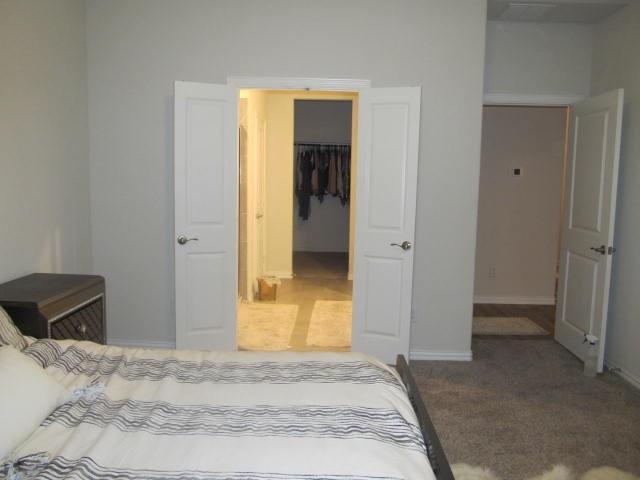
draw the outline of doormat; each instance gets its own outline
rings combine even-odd
[[[475,335],[513,335],[517,336],[540,335],[549,335],[549,332],[528,318],[524,317],[474,317],[472,332]]]
[[[292,332],[296,322],[299,305],[248,303],[240,303],[238,310],[238,323],[237,330],[239,350],[270,351],[288,350]]]
[[[352,323],[352,301],[332,301],[316,300],[314,306],[311,317],[306,342],[308,346],[316,347],[337,348],[343,348],[350,347],[351,343]]]

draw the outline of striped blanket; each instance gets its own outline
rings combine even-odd
[[[240,352],[228,353],[163,350],[125,349],[86,342],[38,340],[24,350],[60,382],[76,392],[73,400],[58,407],[11,457],[17,466],[31,464],[39,479],[238,479],[249,480],[280,479],[434,479],[416,418],[401,381],[391,369],[369,357],[351,353],[274,353]]]

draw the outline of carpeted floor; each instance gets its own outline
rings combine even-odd
[[[437,362],[413,361],[411,366],[450,462],[488,467],[505,480],[519,480],[537,475],[554,464],[563,463],[581,473],[593,467],[608,465],[640,475],[640,393],[611,372],[594,379],[583,377],[581,363],[552,339],[540,338],[517,339],[516,338],[473,338],[474,362]]]

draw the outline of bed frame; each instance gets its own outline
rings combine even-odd
[[[449,464],[425,405],[417,385],[406,360],[403,355],[398,355],[395,367],[403,382],[407,390],[408,395],[418,419],[427,450],[427,455],[437,480],[455,480]]]

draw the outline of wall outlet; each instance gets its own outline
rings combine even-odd
[[[496,268],[494,267],[490,267],[488,273],[489,278],[495,278],[496,276]]]

